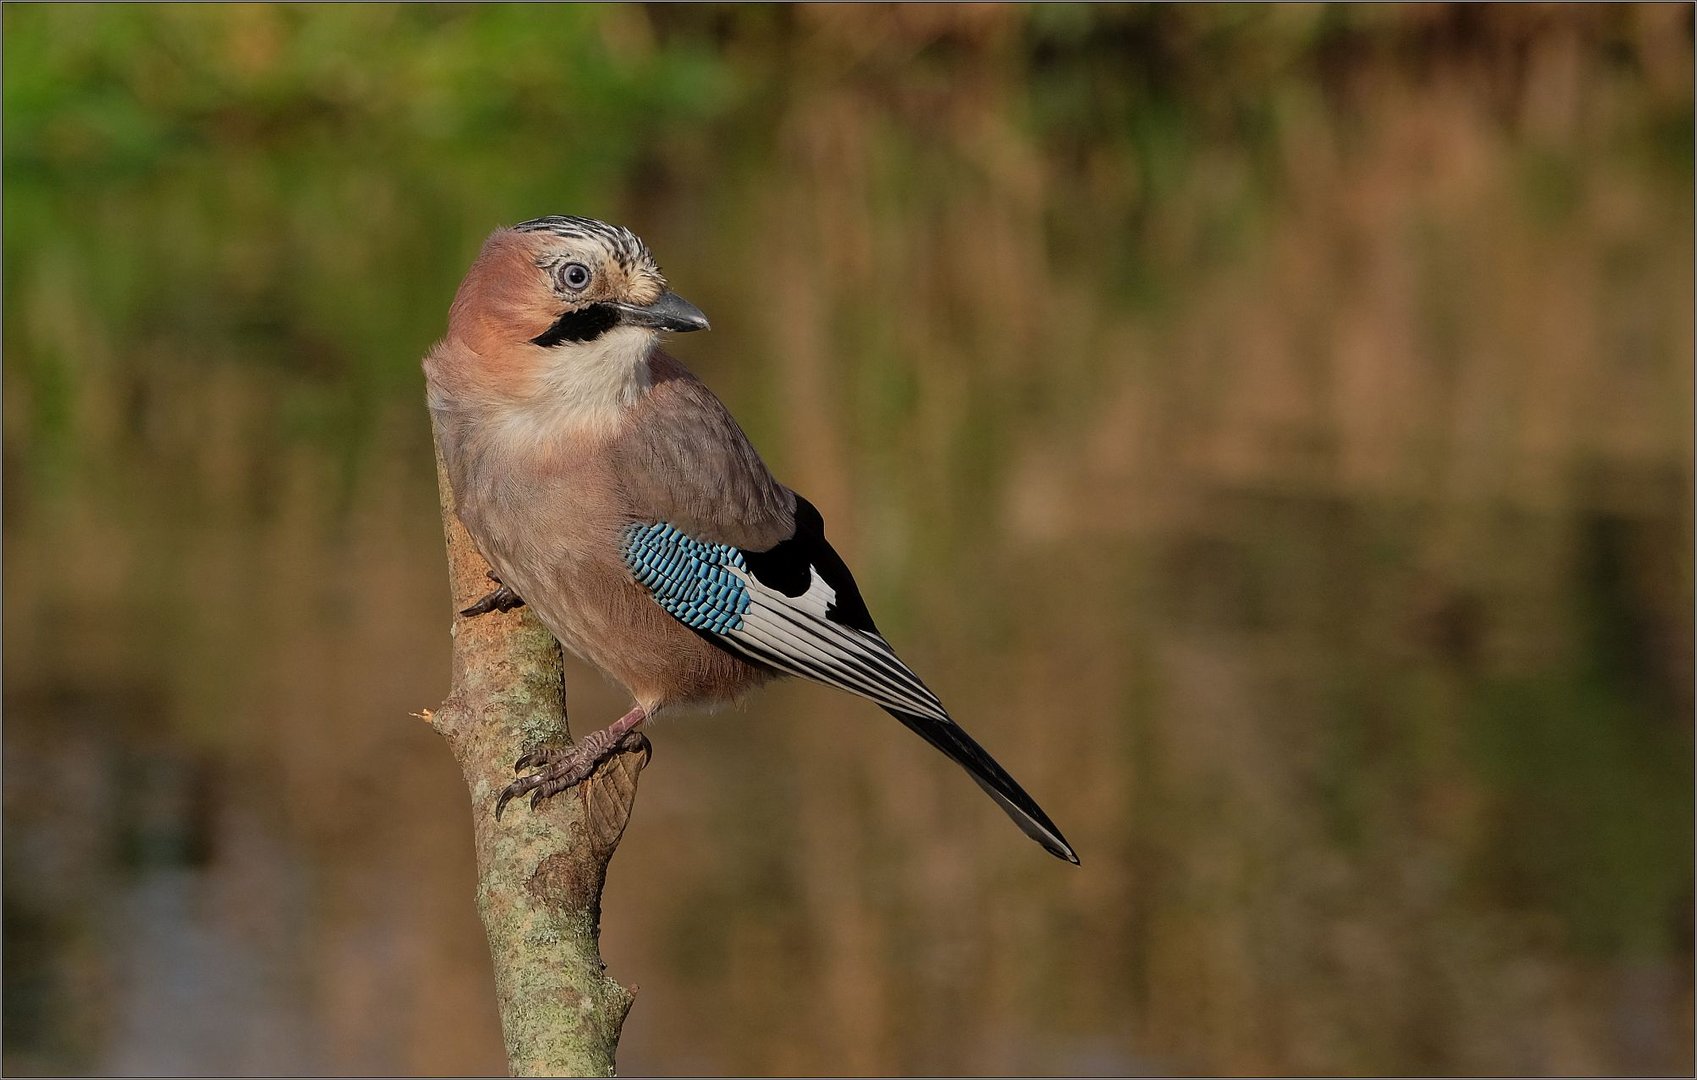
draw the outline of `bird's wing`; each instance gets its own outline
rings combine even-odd
[[[633,522],[625,531],[623,555],[633,575],[669,613],[729,651],[783,672],[821,681],[921,716],[946,717],[936,697],[899,661],[874,626],[850,574],[826,540],[819,513],[773,478],[739,426],[713,393],[662,351],[651,359],[651,389],[634,407],[615,451],[618,479]]]
[[[633,525],[626,530],[624,557],[634,576],[664,609],[692,629],[704,632],[732,651],[771,668],[838,687],[891,708],[938,720],[948,719],[940,701],[898,657],[877,630],[846,567],[825,539],[819,514],[806,500],[796,497],[794,534],[763,552],[696,539],[668,522]]]
[[[634,577],[666,611],[690,628],[729,651],[772,669],[828,684],[872,700],[963,767],[1023,830],[1055,855],[1076,863],[1078,858],[1046,814],[1002,767],[951,719],[935,694],[901,661],[873,623],[848,568],[826,540],[821,517],[808,501],[795,495],[792,535],[762,551],[696,538],[666,520],[627,527],[622,554]]]

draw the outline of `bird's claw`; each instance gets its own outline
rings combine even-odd
[[[521,756],[514,764],[513,769],[515,773],[523,772],[528,769],[535,768],[546,763],[551,760],[551,754],[556,752],[545,751],[532,751]]]
[[[630,731],[614,745],[594,739],[603,732],[595,732],[575,748],[545,748],[523,754],[514,764],[515,773],[531,769],[539,770],[514,781],[501,791],[495,809],[495,817],[499,820],[508,801],[528,793],[533,812],[546,799],[578,785],[591,776],[601,764],[620,751],[640,751],[651,756],[651,743],[640,731]]]
[[[506,612],[525,605],[525,601],[506,585],[501,580],[492,570],[485,575],[496,584],[496,588],[465,609],[461,610],[460,615],[469,618],[495,611]]]

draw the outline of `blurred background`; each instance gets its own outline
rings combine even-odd
[[[504,1069],[473,883],[467,795],[444,745],[411,714],[446,693],[450,617],[419,357],[443,331],[452,290],[491,228],[545,213],[581,213],[632,225],[715,326],[675,348],[731,405],[780,476],[819,504],[889,637],[1065,829],[1084,866],[1046,857],[952,766],[870,706],[813,686],[780,687],[733,713],[666,721],[606,894],[603,951],[616,978],[641,987],[620,1055],[627,1073],[1682,1073],[1693,1060],[1693,56],[1691,7],[66,7],[4,8],[4,1070],[8,1073],[456,1073]],[[599,675],[570,667],[574,727],[598,728],[626,706]]]

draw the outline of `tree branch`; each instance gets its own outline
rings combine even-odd
[[[588,781],[532,810],[520,800],[497,822],[492,811],[499,791],[514,778],[510,763],[540,745],[570,743],[560,645],[527,608],[455,620],[451,692],[429,721],[447,742],[461,768],[471,796],[478,877],[477,902],[491,948],[499,1008],[510,1071],[515,1076],[613,1076],[618,1038],[634,994],[606,975],[599,951],[600,901],[607,867],[628,820],[647,750],[617,752]],[[450,482],[438,450],[437,470],[455,612],[489,591],[488,568],[456,514]]]

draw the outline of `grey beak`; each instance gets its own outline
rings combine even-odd
[[[668,290],[646,307],[611,302],[607,306],[617,311],[621,324],[677,332],[687,332],[710,329],[706,315],[688,301]]]

